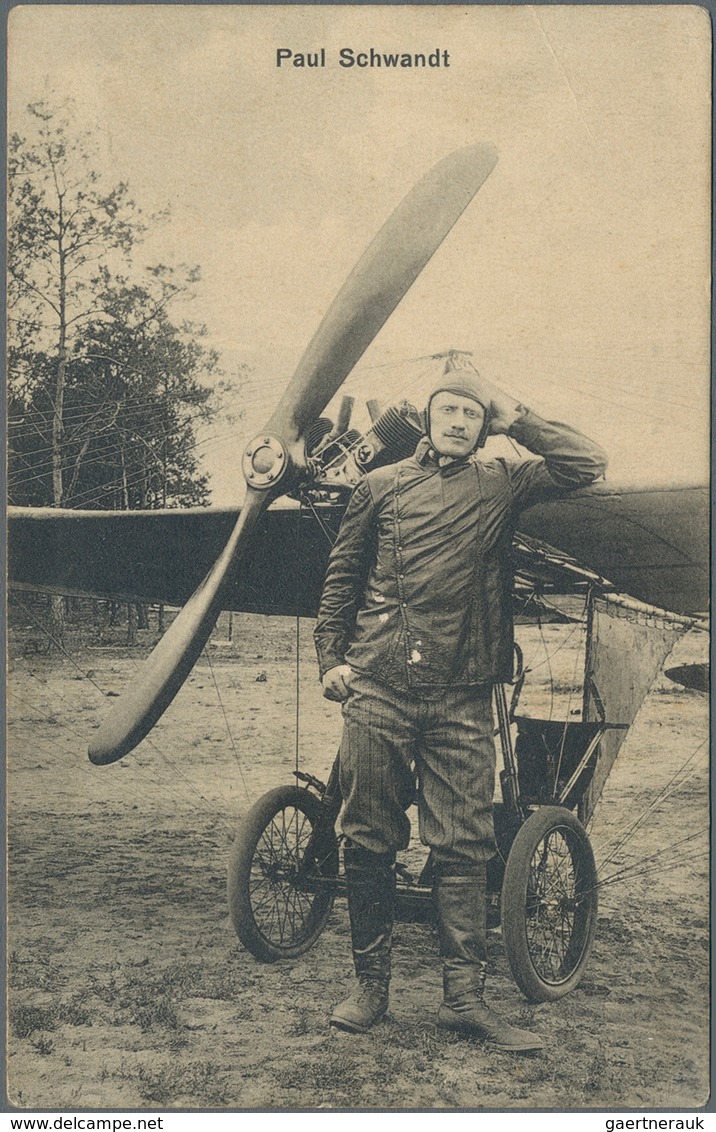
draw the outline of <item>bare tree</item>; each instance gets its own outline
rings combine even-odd
[[[15,342],[47,343],[52,352],[55,372],[52,405],[52,481],[54,506],[64,503],[62,444],[64,425],[63,413],[69,348],[72,335],[83,321],[98,314],[97,297],[102,270],[113,255],[117,264],[126,262],[134,242],[146,228],[141,214],[130,199],[125,182],[106,189],[94,164],[97,158],[89,135],[72,132],[67,107],[53,108],[43,101],[28,106],[28,135],[12,134],[9,146],[9,304]],[[32,373],[22,366],[14,379],[25,385],[32,383]]]
[[[70,339],[82,321],[98,313],[96,293],[101,270],[111,255],[125,263],[136,238],[145,230],[141,214],[129,197],[126,183],[105,187],[95,166],[96,155],[88,134],[77,134],[71,129],[68,105],[53,107],[42,101],[28,106],[28,134],[12,134],[9,144],[9,303],[11,360],[15,385],[28,392],[33,383],[32,353],[21,347],[47,345],[55,374],[50,406],[51,417],[52,501],[58,507],[66,500],[63,470],[64,405]],[[51,636],[61,645],[64,625],[62,601],[54,598],[51,608]]]
[[[208,478],[201,474],[196,455],[196,426],[212,419],[224,394],[234,391],[234,383],[222,381],[216,353],[201,344],[207,329],[189,321],[172,321],[168,309],[177,299],[188,300],[200,275],[197,267],[159,265],[136,272],[130,254],[149,224],[166,219],[166,213],[147,218],[130,198],[126,182],[107,185],[97,169],[102,164],[94,136],[73,129],[70,103],[55,107],[40,101],[27,107],[27,131],[11,135],[9,150],[9,407],[9,485],[13,502],[76,507],[152,507],[206,502]],[[63,628],[61,600],[51,607],[52,636],[61,644]]]

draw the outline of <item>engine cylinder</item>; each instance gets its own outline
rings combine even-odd
[[[403,459],[413,454],[423,431],[418,412],[410,402],[404,400],[395,405],[389,405],[372,425],[372,430],[381,442],[393,460]]]

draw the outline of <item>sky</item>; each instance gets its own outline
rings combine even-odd
[[[356,425],[366,424],[365,399],[425,398],[425,358],[450,348],[469,350],[479,371],[544,416],[569,421],[607,448],[613,483],[700,483],[708,474],[710,279],[710,30],[707,12],[695,6],[533,6],[125,5],[18,6],[10,14],[8,83],[10,126],[22,132],[24,107],[39,98],[73,96],[78,124],[98,131],[101,169],[110,181],[128,180],[134,199],[149,213],[169,205],[172,217],[144,240],[140,261],[200,264],[203,279],[186,315],[205,324],[229,374],[246,362],[252,370],[241,391],[239,424],[216,422],[199,447],[212,478],[214,504],[233,504],[243,496],[240,466],[242,442],[263,426],[328,305],[379,226],[420,176],[449,151],[476,141],[491,141],[500,153],[495,170],[347,380],[343,390],[356,397]],[[449,67],[384,69],[338,67],[338,51],[349,46],[356,51],[449,52]],[[326,48],[324,68],[276,66],[278,48],[306,54]]]

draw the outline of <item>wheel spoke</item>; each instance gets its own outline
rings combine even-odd
[[[283,955],[296,955],[307,949],[320,932],[333,902],[333,891],[330,885],[313,883],[319,875],[329,880],[337,873],[337,844],[332,830],[316,834],[317,821],[321,813],[320,804],[312,795],[288,787],[257,803],[254,832],[240,844],[240,881],[236,890],[242,901],[234,918],[240,937],[260,958],[279,958]]]
[[[562,830],[552,829],[536,848],[530,866],[527,903],[527,934],[528,946],[536,971],[547,981],[557,982],[570,973],[569,956],[575,933],[575,910],[578,904],[577,875],[569,844]]]
[[[311,947],[322,931],[333,904],[338,866],[338,847],[331,812],[313,793],[298,787],[277,787],[257,801],[243,820],[236,837],[229,865],[228,892],[232,922],[242,943],[259,959],[270,961],[302,954]]]
[[[596,925],[597,895],[594,886],[596,876],[593,855],[586,832],[576,816],[563,807],[544,806],[534,811],[517,832],[507,860],[502,890],[502,922],[506,951],[516,981],[528,997],[536,1001],[555,1001],[577,985],[590,951]]]

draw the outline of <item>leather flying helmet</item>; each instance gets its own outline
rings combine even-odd
[[[483,447],[489,434],[491,424],[494,414],[490,395],[487,389],[483,384],[477,371],[469,372],[453,369],[442,374],[430,393],[425,411],[426,431],[430,436],[430,406],[433,399],[439,392],[448,392],[476,401],[484,410],[485,418],[473,452]]]

